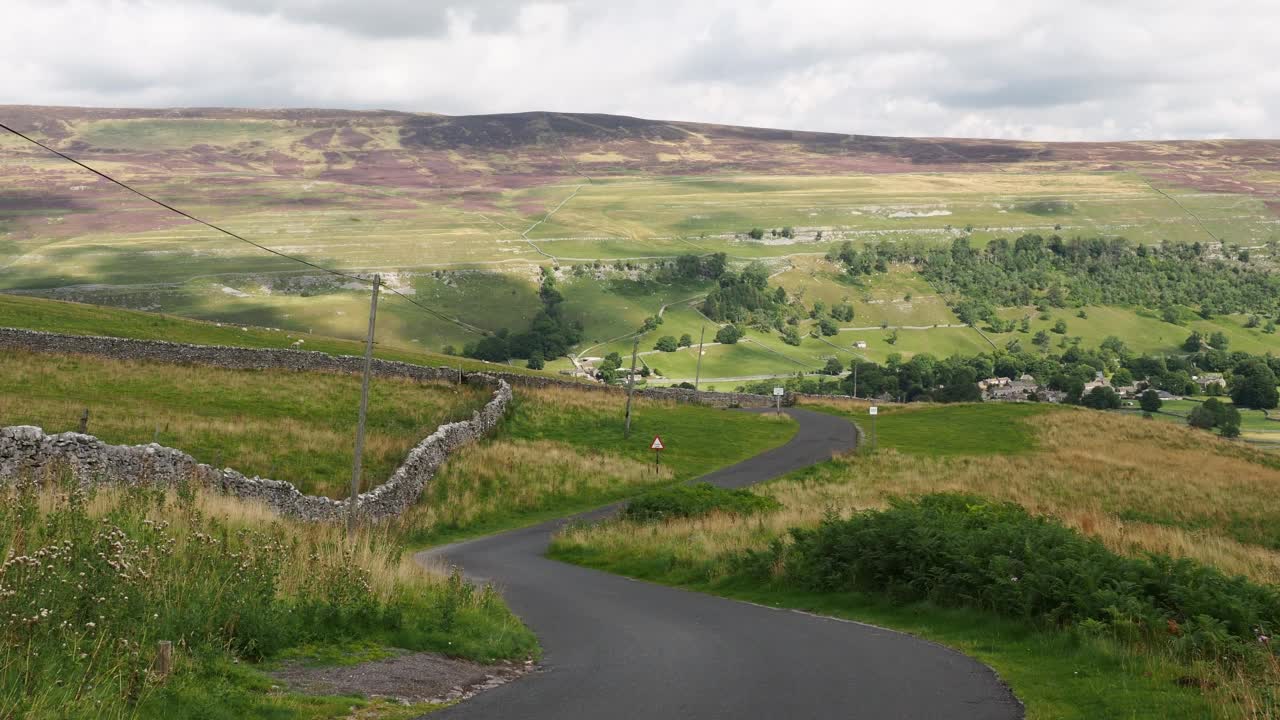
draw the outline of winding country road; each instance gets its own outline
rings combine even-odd
[[[446,561],[463,567],[470,577],[494,582],[515,612],[537,633],[545,652],[542,670],[436,714],[431,718],[500,720],[761,719],[799,720],[836,718],[962,720],[1009,720],[1023,717],[1021,705],[989,668],[959,653],[925,641],[867,625],[767,607],[632,580],[544,558],[551,534],[568,520],[557,521],[419,553],[420,562]],[[790,409],[800,428],[791,442],[701,478],[720,486],[737,487],[763,481],[821,461],[852,446],[852,427],[843,419],[801,409]],[[574,519],[603,517],[614,509],[605,508]]]

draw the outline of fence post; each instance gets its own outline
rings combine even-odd
[[[162,640],[157,643],[157,652],[154,665],[154,672],[161,678],[167,677],[172,671],[173,662],[172,645],[172,641]]]
[[[88,425],[90,412],[88,408],[85,408],[80,418],[77,432],[81,434],[87,434],[88,430]]]

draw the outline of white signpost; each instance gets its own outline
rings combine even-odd
[[[659,458],[661,453],[665,448],[660,436],[655,435],[650,447],[655,453],[655,474],[659,471],[660,462]]]
[[[872,419],[871,421],[872,429],[872,441],[871,443],[873,451],[876,447],[876,418],[878,414],[878,406],[873,405],[869,407],[869,413]]]
[[[780,415],[780,405],[782,397],[785,393],[785,389],[782,387],[776,387],[772,390],[775,397],[775,414]]]

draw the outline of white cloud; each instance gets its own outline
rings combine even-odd
[[[1001,0],[800,1],[652,0],[648,3],[506,0],[463,3],[408,0],[6,0],[6,21],[0,28],[0,63],[10,70],[0,88],[0,103],[117,106],[206,106],[383,108],[456,114],[546,109],[889,135],[952,135],[1065,139],[1274,136],[1280,117],[1280,11],[1272,0],[1225,0],[1200,6],[1144,0],[1012,3]]]

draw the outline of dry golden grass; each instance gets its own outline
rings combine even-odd
[[[540,388],[520,388],[516,390],[517,400],[526,398],[532,401],[528,405],[540,412],[555,413],[563,411],[582,410],[606,412],[617,412],[625,400],[625,394],[622,390],[612,391],[597,390],[585,391],[558,386]],[[675,401],[648,398],[638,395],[633,398],[633,408],[675,407]]]
[[[1125,554],[1155,552],[1190,558],[1267,583],[1280,583],[1280,553],[1262,543],[1275,543],[1280,513],[1280,470],[1255,461],[1264,455],[1239,445],[1174,425],[1109,414],[1063,412],[1028,417],[1037,434],[1038,451],[1020,455],[941,457],[907,455],[888,450],[872,456],[848,456],[803,475],[763,486],[759,491],[779,499],[785,509],[765,516],[748,518],[724,516],[670,522],[660,526],[613,525],[567,531],[564,541],[616,549],[646,547],[699,564],[749,548],[758,548],[791,527],[816,525],[829,509],[844,513],[884,506],[889,497],[944,492],[964,492],[1019,503],[1033,512],[1052,515]]]
[[[594,499],[617,495],[620,491],[637,492],[647,486],[671,481],[674,476],[669,468],[663,467],[656,474],[653,465],[602,453],[587,453],[559,442],[512,440],[507,439],[465,447],[453,456],[424,491],[423,500],[409,511],[400,522],[417,533],[428,535],[439,531],[473,526],[514,514],[533,513],[572,498],[590,505]]]

